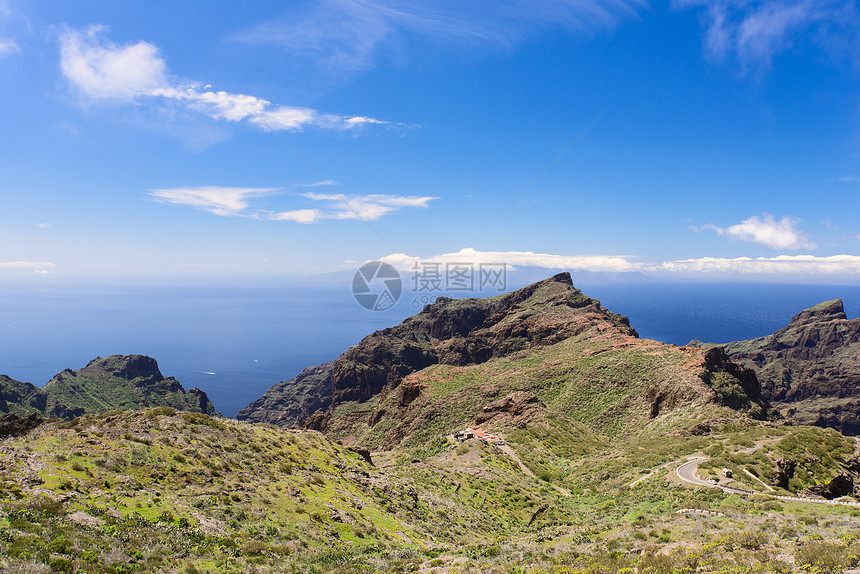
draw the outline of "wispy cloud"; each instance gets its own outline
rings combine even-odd
[[[20,48],[13,38],[5,33],[5,29],[0,31],[4,33],[0,37],[0,58],[19,52]],[[7,0],[0,0],[0,26],[6,28],[5,23],[10,19],[11,13]]]
[[[425,208],[429,206],[429,202],[439,198],[432,196],[403,196],[376,194],[364,195],[349,195],[329,194],[308,192],[300,195],[308,199],[328,203],[330,207],[325,211],[321,212],[321,218],[374,220],[403,208]]]
[[[796,228],[799,220],[786,216],[778,221],[770,214],[764,213],[761,217],[757,216],[750,217],[740,223],[726,227],[721,227],[711,223],[698,227],[692,226],[695,231],[712,230],[721,235],[740,240],[759,244],[772,249],[787,249],[791,250],[806,249],[816,249],[816,244],[804,233]]]
[[[37,274],[52,274],[55,267],[55,264],[51,262],[40,262],[16,261],[4,262],[0,261],[0,271],[20,271],[29,272]]]
[[[82,31],[67,28],[60,38],[60,69],[73,90],[87,102],[106,101],[134,103],[163,102],[179,105],[217,120],[236,123],[246,121],[261,129],[284,130],[300,130],[307,127],[340,130],[353,130],[362,126],[390,123],[373,118],[323,113],[309,108],[274,105],[270,101],[250,95],[211,90],[210,86],[172,76],[158,48],[152,44],[144,41],[118,46],[104,37],[105,28],[98,26],[91,26]]]
[[[165,203],[176,205],[193,207],[220,216],[239,216],[250,217],[251,215],[248,211],[251,199],[271,194],[278,188],[249,188],[204,186],[202,187],[188,187],[150,190],[149,194],[152,198]]]
[[[812,37],[817,41],[824,43],[845,39],[852,43],[860,26],[860,18],[852,0],[673,0],[675,8],[703,8],[701,20],[705,30],[704,43],[707,53],[718,62],[734,56],[744,72],[760,73],[768,71],[774,57],[792,47],[807,30],[812,29],[816,32]]]
[[[860,183],[860,176],[855,175],[851,175],[849,176],[845,176],[838,178],[838,181],[848,183]]]
[[[41,223],[36,223],[36,226],[40,228],[45,229],[49,228],[51,225],[50,223],[46,222],[39,222]]]
[[[522,0],[492,1],[488,0],[424,2],[384,0],[323,0],[319,2],[296,4],[281,17],[252,27],[234,36],[234,40],[252,44],[277,46],[288,52],[293,59],[306,61],[330,74],[350,75],[370,69],[385,54],[403,54],[410,45],[420,47],[434,41],[447,46],[469,44],[494,48],[509,48],[527,35],[546,28],[588,30],[611,27],[619,18],[631,16],[647,4],[646,0],[552,0],[537,2]]]
[[[352,219],[375,220],[405,208],[426,208],[431,201],[439,198],[430,196],[403,196],[379,194],[357,195],[324,194],[311,192],[298,194],[298,197],[325,204],[324,208],[308,208],[279,211],[254,207],[252,200],[277,193],[279,188],[246,188],[206,186],[202,187],[187,187],[151,190],[148,195],[157,201],[174,205],[191,207],[221,216],[280,221],[290,221],[307,224],[327,219],[347,220]],[[321,182],[329,187],[331,182]]]
[[[2,57],[16,53],[19,51],[19,47],[15,41],[9,38],[0,38],[0,57]]]

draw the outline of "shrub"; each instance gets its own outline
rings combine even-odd
[[[168,406],[159,406],[161,407],[150,408],[145,411],[145,417],[150,420],[154,419],[159,416],[172,416],[176,414],[176,409]]]
[[[268,547],[266,543],[258,540],[249,540],[241,545],[239,550],[241,554],[248,555],[257,555],[261,554],[266,551]]]
[[[183,418],[184,422],[194,425],[202,425],[211,427],[217,429],[222,429],[226,428],[224,424],[203,413],[194,413],[188,412],[183,414]]]
[[[74,570],[74,566],[72,562],[68,559],[63,557],[57,557],[50,559],[49,566],[56,572],[71,572]]]
[[[804,543],[795,553],[795,559],[798,564],[816,567],[822,572],[828,573],[833,572],[839,572],[847,565],[848,559],[846,548],[839,544],[815,541]]]
[[[640,559],[638,566],[638,571],[642,574],[672,574],[675,569],[679,566],[678,561],[675,557],[660,555],[655,555],[651,553],[645,553]]]
[[[759,533],[747,530],[734,534],[733,541],[740,547],[750,550],[756,550],[760,549],[762,545],[766,544],[767,540],[765,536]]]
[[[30,503],[30,507],[35,511],[47,516],[59,516],[63,514],[63,502],[46,497],[41,497],[34,500]],[[71,487],[71,483],[67,486]]]

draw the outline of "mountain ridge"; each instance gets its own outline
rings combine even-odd
[[[570,273],[562,273],[518,290],[486,299],[440,299],[398,325],[372,333],[332,362],[276,385],[237,416],[241,420],[270,422],[284,426],[307,426],[349,444],[371,449],[393,449],[405,443],[418,448],[466,424],[545,425],[558,429],[576,427],[584,435],[619,432],[619,425],[640,428],[694,426],[704,422],[698,413],[707,402],[762,418],[768,413],[754,373],[736,365],[720,350],[685,349],[639,338],[626,317],[611,312],[573,286]],[[317,408],[308,408],[307,396],[315,397]]]
[[[141,355],[113,355],[104,358],[98,357],[90,361],[84,368],[77,370],[67,368],[59,372],[41,389],[29,383],[24,383],[0,374],[0,412],[27,415],[34,413],[50,418],[54,417],[68,419],[77,417],[87,412],[97,412],[115,410],[136,410],[148,407],[167,406],[187,411],[215,414],[215,409],[205,392],[197,388],[186,390],[176,378],[162,376],[155,359]]]
[[[841,299],[832,299],[803,310],[795,315],[786,326],[767,336],[720,345],[733,360],[756,371],[762,387],[762,394],[789,420],[802,424],[830,427],[852,435],[860,435],[860,318],[848,319]],[[693,341],[694,345],[706,348],[717,345]]]

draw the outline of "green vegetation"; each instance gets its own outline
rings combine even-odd
[[[622,317],[610,313],[559,276],[513,293],[484,300],[444,300],[396,327],[373,333],[335,362],[306,370],[294,380],[295,394],[282,400],[292,383],[281,383],[243,412],[254,424],[215,417],[202,397],[161,376],[153,360],[138,356],[98,359],[80,371],[61,372],[50,386],[71,403],[95,412],[65,422],[51,421],[3,442],[0,461],[0,570],[70,572],[283,572],[610,573],[837,572],[860,565],[860,505],[811,504],[778,495],[820,492],[837,497],[858,476],[853,441],[832,430],[768,422],[753,375],[734,366],[719,349],[705,351],[638,339]],[[700,475],[735,490],[694,486],[676,470],[692,455]],[[264,422],[305,419],[323,432],[287,430]],[[493,439],[451,437],[467,426],[483,428]]]
[[[201,411],[207,414],[215,414],[214,407],[205,394],[197,389],[186,391],[176,379],[162,376],[154,359],[138,355],[113,355],[106,358],[98,358],[92,361],[83,369],[75,371],[67,369],[59,373],[45,385],[44,391],[62,403],[85,412],[101,412],[117,409],[133,410],[149,407],[164,406],[186,411]]]
[[[42,425],[26,436],[4,442],[8,452],[0,476],[0,569],[21,570],[40,564],[57,572],[368,572],[397,572],[437,568],[455,572],[628,572],[635,567],[641,572],[721,572],[728,568],[789,572],[806,565],[822,573],[858,565],[860,550],[853,534],[860,523],[860,509],[781,502],[763,495],[744,497],[681,485],[671,479],[675,459],[707,449],[719,464],[747,468],[765,476],[777,458],[788,454],[822,456],[823,477],[850,452],[849,444],[835,432],[812,428],[727,424],[707,436],[642,436],[610,440],[554,419],[504,431],[505,438],[536,476],[530,476],[498,448],[475,439],[461,445],[438,443],[419,460],[401,451],[374,454],[375,466],[317,433],[242,423],[160,407],[137,412],[115,411]],[[678,514],[683,509],[707,510],[709,514]],[[745,476],[741,484],[750,489],[752,480]],[[648,476],[633,488],[630,482]]]

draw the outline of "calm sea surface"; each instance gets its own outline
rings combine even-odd
[[[165,287],[129,288],[65,288],[32,290],[0,288],[0,373],[41,386],[63,368],[82,368],[94,357],[115,354],[145,354],[156,358],[164,375],[176,377],[187,388],[198,387],[206,391],[218,410],[231,417],[275,383],[295,376],[301,369],[330,360],[372,331],[396,324],[416,311],[407,293],[396,307],[386,312],[369,312],[355,303],[348,288],[291,286],[280,288]],[[679,345],[694,339],[719,342],[763,336],[783,327],[796,312],[825,300],[842,297],[849,318],[860,316],[860,286],[614,283],[577,285],[587,294],[597,298],[610,310],[627,315],[641,336]]]

